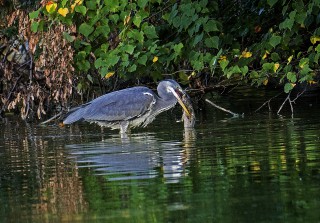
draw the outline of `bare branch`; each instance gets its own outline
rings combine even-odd
[[[268,100],[263,103],[259,108],[254,111],[255,112],[257,112],[261,109],[267,104],[268,104],[268,108],[270,112],[271,109],[270,104],[271,100],[277,97],[283,93],[284,92],[280,92],[280,93],[272,97]]]
[[[296,97],[292,100],[290,98],[291,94],[291,90],[289,93],[285,100],[284,100],[277,113],[279,116],[279,114],[283,107],[286,102],[288,101],[288,102],[290,106],[292,118],[293,116],[293,107],[292,103],[296,103],[294,102],[306,91],[306,87],[303,91],[298,93]]]
[[[225,112],[229,113],[233,115],[233,117],[239,117],[239,114],[233,112],[222,107],[217,105],[211,101],[207,99],[204,100],[213,106]]]
[[[283,107],[287,100],[288,102],[288,99],[290,104],[290,98],[291,90],[288,95],[285,100],[284,100],[282,104],[277,112],[278,116]]]

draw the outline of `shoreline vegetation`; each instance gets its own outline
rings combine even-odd
[[[212,93],[226,94],[240,86],[246,86],[269,89],[278,89],[279,93],[268,100],[257,111],[267,106],[270,111],[270,101],[281,95],[285,95],[283,102],[276,110],[278,115],[284,106],[290,106],[292,115],[297,102],[306,92],[313,91],[318,95],[320,44],[320,2],[316,0],[305,2],[298,0],[291,1],[277,0],[240,2],[232,0],[225,1],[189,0],[174,1],[148,0],[127,1],[121,0],[86,0],[26,1],[0,0],[0,114],[13,111],[19,114],[22,119],[45,119],[54,114],[62,114],[70,108],[111,91],[138,85],[146,85],[154,89],[158,81],[167,78],[173,78],[186,87],[194,102],[200,106],[205,104],[205,94]]]

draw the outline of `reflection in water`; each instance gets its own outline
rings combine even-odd
[[[74,165],[66,160],[61,143],[56,143],[46,136],[52,135],[52,137],[59,136],[59,129],[51,128],[47,131],[38,127],[25,122],[11,122],[5,119],[5,124],[0,132],[2,145],[0,149],[0,222],[30,222],[26,219],[34,219],[34,221],[46,222],[52,220],[50,215],[58,215],[66,219],[68,215],[84,212],[88,207],[83,197],[82,183],[79,178],[77,170]]]
[[[137,134],[133,134],[125,138],[118,135],[114,135],[107,139],[97,142],[91,142],[83,144],[74,144],[66,146],[71,157],[74,158],[80,168],[94,168],[96,174],[109,176],[108,180],[121,180],[146,179],[161,176],[168,182],[177,182],[180,177],[187,175],[186,167],[188,159],[189,149],[195,137],[195,133],[193,129],[188,129],[185,133],[185,144],[178,141],[162,141],[156,138],[154,134],[149,133]]]
[[[76,125],[66,128],[59,128],[55,126],[40,127],[36,125],[9,119],[0,127],[0,222],[140,222],[278,222],[318,222],[320,218],[318,211],[320,207],[319,191],[320,177],[319,123],[317,115],[318,108],[314,111],[293,119],[270,115],[259,115],[237,119],[225,119],[216,115],[207,116],[207,121],[196,126],[196,131],[182,131],[181,126],[168,128],[172,120],[165,118],[156,120],[152,127],[142,130],[150,133],[129,134],[127,138],[114,135],[107,131],[103,133],[93,125]]]

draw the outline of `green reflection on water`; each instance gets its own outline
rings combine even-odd
[[[316,222],[320,220],[319,210],[320,206],[320,174],[319,123],[314,110],[309,113],[305,113],[293,119],[276,116],[262,115],[251,116],[240,119],[223,119],[215,114],[206,118],[205,122],[197,123],[196,131],[188,136],[183,132],[181,123],[174,123],[174,119],[164,114],[149,128],[136,131],[126,142],[113,132],[108,131],[102,132],[94,125],[77,125],[61,129],[54,126],[42,127],[8,118],[1,124],[0,137],[0,222]]]

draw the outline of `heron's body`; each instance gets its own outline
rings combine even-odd
[[[95,99],[88,103],[71,110],[66,118],[63,122],[63,124],[70,124],[74,122],[82,120],[91,122],[95,122],[103,126],[114,128],[119,128],[122,133],[127,131],[128,127],[136,127],[141,125],[144,127],[154,120],[155,116],[162,112],[171,108],[177,103],[177,92],[179,91],[182,97],[184,93],[178,83],[172,80],[167,80],[159,83],[158,88],[158,92],[159,96],[147,87],[134,87],[113,92],[106,94]],[[171,93],[174,89],[175,93]]]

